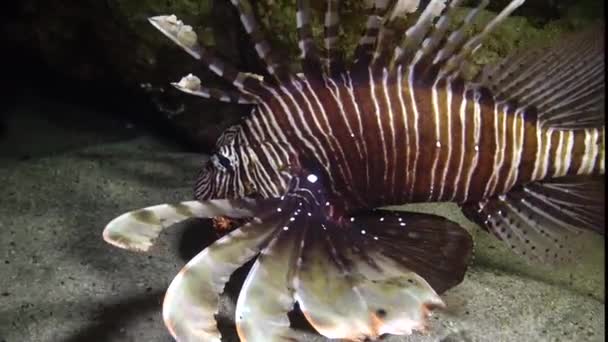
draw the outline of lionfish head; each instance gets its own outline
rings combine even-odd
[[[263,199],[280,197],[287,189],[287,185],[291,177],[288,173],[281,170],[275,170],[276,165],[287,165],[289,161],[274,157],[271,163],[268,156],[261,151],[273,150],[275,146],[268,142],[259,142],[253,145],[248,143],[242,134],[242,126],[236,125],[226,130],[217,141],[216,150],[207,160],[200,171],[196,181],[194,191],[195,199],[202,201],[218,199],[224,199],[231,200],[249,198]]]
[[[247,193],[245,186],[238,176],[239,170],[242,166],[238,159],[234,149],[224,146],[210,156],[199,173],[195,188],[195,198],[199,200],[224,199],[231,199],[245,197]]]

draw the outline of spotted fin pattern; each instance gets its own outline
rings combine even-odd
[[[583,230],[591,230],[605,234],[605,206],[604,179],[599,177],[577,177],[558,178],[550,181],[534,182],[514,189],[504,195],[497,196],[476,204],[466,204],[462,206],[465,215],[492,233],[517,253],[533,261],[552,264],[558,264],[571,261],[572,256],[571,245],[568,240]]]

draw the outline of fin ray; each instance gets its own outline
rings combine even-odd
[[[309,0],[297,0],[297,15],[296,13],[297,20],[298,44],[301,52],[302,64],[303,70],[307,77],[319,77],[322,72],[321,62],[320,61],[317,48],[314,42],[312,31],[311,22],[310,4]]]
[[[290,323],[287,314],[293,307],[295,303],[292,284],[296,261],[299,251],[298,243],[301,239],[306,225],[305,220],[298,219],[294,221],[287,221],[264,250],[260,254],[250,271],[239,295],[236,308],[236,320],[237,329],[240,339],[244,341],[276,341],[297,340],[293,331],[290,327]]]
[[[248,261],[257,255],[271,237],[277,226],[281,224],[282,218],[269,212],[226,235],[205,249],[187,263],[173,280],[168,289],[163,302],[163,319],[172,336],[177,340],[184,341],[202,340],[220,342],[221,338],[214,315],[218,312],[219,296],[232,273]]]
[[[256,20],[251,2],[247,0],[231,0],[231,2],[238,11],[241,22],[247,33],[250,37],[254,45],[254,47],[258,56],[265,64],[266,70],[277,82],[282,83],[289,81],[290,76],[285,66],[280,64],[273,50],[264,35]]]
[[[262,92],[262,77],[237,70],[234,66],[220,59],[209,49],[199,44],[197,36],[190,26],[184,24],[173,15],[162,15],[149,18],[149,22],[162,33],[196,59],[201,60],[214,73],[234,85],[238,90],[247,94],[255,95]]]
[[[481,203],[461,205],[465,215],[495,235],[510,246],[515,252],[532,260],[553,264],[569,262],[571,257],[568,240],[583,230],[591,230],[603,234],[605,221],[604,206],[604,186],[601,177],[573,176],[575,177],[562,177],[549,181],[533,182],[513,189],[505,195],[497,195]]]
[[[105,241],[117,247],[134,251],[146,252],[151,248],[162,230],[190,218],[209,218],[217,216],[228,216],[234,218],[250,217],[253,213],[248,209],[248,205],[245,201],[222,200],[211,200],[205,202],[191,201],[182,202],[177,204],[163,204],[147,207],[122,214],[108,223],[103,232],[103,237]]]
[[[204,98],[228,103],[249,104],[257,103],[256,99],[253,97],[243,93],[235,92],[213,88],[202,87],[199,78],[191,74],[189,74],[181,79],[179,82],[172,82],[171,85],[183,92],[192,95]]]
[[[494,66],[485,68],[480,81],[500,99],[517,101],[520,106],[530,106],[536,109],[541,126],[563,129],[591,128],[605,125],[605,111],[604,40],[598,37],[603,37],[604,29],[603,24],[572,35],[548,48],[543,47],[535,49],[531,52],[516,53]]]
[[[415,330],[425,330],[425,319],[433,307],[444,306],[436,292],[442,292],[462,281],[472,248],[472,240],[467,232],[455,224],[433,215],[379,211],[369,214],[356,215],[342,224],[326,221],[312,224],[306,235],[295,281],[296,297],[305,316],[314,327],[326,337],[353,339],[375,338],[386,333],[406,335]],[[323,276],[332,273],[331,277]]]

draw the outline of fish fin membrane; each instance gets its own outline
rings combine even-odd
[[[520,107],[534,108],[542,126],[565,129],[590,128],[605,125],[605,79],[604,24],[597,24],[585,30],[566,37],[548,48],[544,47],[528,50],[518,51],[495,65],[486,67],[481,75],[481,83],[491,89],[494,95],[501,100],[516,101]]]
[[[300,250],[300,243],[307,226],[308,216],[293,216],[294,220],[284,220],[284,224],[278,227],[272,239],[259,255],[248,275],[239,294],[236,307],[235,319],[238,335],[242,341],[258,341],[263,342],[296,341],[300,340],[293,329],[291,329],[288,314],[294,307],[295,303],[293,284],[293,279]]]
[[[222,341],[215,317],[218,312],[219,298],[231,274],[257,255],[268,243],[276,229],[282,223],[283,218],[268,212],[262,213],[258,212],[255,219],[221,238],[206,248],[187,263],[171,282],[164,299],[163,306],[163,321],[171,334],[177,341]]]
[[[237,88],[240,92],[254,97],[263,93],[264,81],[263,76],[241,71],[229,63],[218,57],[212,49],[199,43],[197,34],[190,25],[186,25],[174,15],[162,15],[148,18],[149,22],[163,34],[194,58],[200,61],[214,73],[230,83]]]
[[[434,215],[378,211],[372,213],[354,216],[350,222],[336,223],[329,220],[309,223],[303,242],[294,283],[295,295],[303,314],[315,329],[326,337],[354,340],[374,339],[383,334],[410,335],[413,330],[426,331],[426,319],[432,308],[445,306],[438,294],[461,282],[468,264],[473,242],[468,232],[454,223]]]
[[[547,181],[532,182],[515,188],[504,195],[495,196],[483,202],[464,204],[462,210],[466,216],[509,246],[514,252],[532,261],[557,265],[570,262],[572,257],[570,240],[584,230],[590,230],[605,235],[604,190],[604,178],[600,176],[573,176],[557,178]]]
[[[422,277],[440,294],[457,285],[463,280],[473,248],[472,240],[469,233],[457,224],[443,217],[427,214],[385,210],[375,210],[368,213],[355,216],[351,225],[358,238],[353,240],[362,244],[364,250],[377,250],[382,254],[416,273]],[[364,235],[373,235],[369,238],[364,239],[361,230],[366,230]]]
[[[227,200],[212,200],[204,202],[192,201],[187,201],[174,204],[162,204],[139,209],[122,214],[108,223],[103,232],[103,237],[105,241],[117,247],[133,251],[146,252],[153,247],[157,238],[164,229],[191,218],[210,218],[218,216],[225,216],[235,218],[251,217],[252,213],[245,201]]]

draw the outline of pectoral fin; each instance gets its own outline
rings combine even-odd
[[[462,281],[472,249],[472,241],[467,231],[447,220],[433,215],[378,211],[370,214],[355,216],[340,224],[325,222],[308,230],[304,242],[295,283],[296,297],[305,316],[318,331],[327,337],[360,340],[377,337],[386,333],[402,335],[410,334],[414,330],[424,330],[426,319],[432,308],[445,306],[436,292],[442,292]]]
[[[175,204],[162,204],[131,211],[123,214],[112,220],[105,228],[103,232],[103,237],[105,241],[120,248],[141,252],[146,252],[151,248],[163,229],[190,218],[209,218],[217,216],[226,216],[234,218],[252,217],[251,205],[244,201],[222,200],[211,200],[206,202],[188,201]]]

